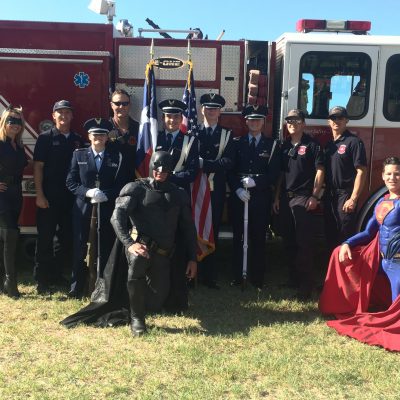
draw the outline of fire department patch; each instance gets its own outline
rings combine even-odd
[[[344,154],[346,150],[346,145],[343,144],[339,146],[338,151],[337,149],[338,154]]]
[[[129,145],[136,145],[137,142],[135,137],[134,136],[130,136],[128,142]]]
[[[381,225],[388,213],[392,211],[394,207],[394,202],[391,200],[384,200],[376,207],[375,216],[377,220]]]
[[[308,147],[304,146],[300,146],[298,150],[298,154],[300,155],[304,155],[306,152],[306,148]]]

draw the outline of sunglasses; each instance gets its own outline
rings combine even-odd
[[[329,119],[333,121],[337,121],[338,120],[340,121],[346,119],[346,117],[340,116],[333,116],[335,115],[329,117]]]
[[[9,125],[17,125],[22,126],[22,119],[20,118],[18,118],[10,116],[6,118],[6,124]]]
[[[127,106],[131,103],[129,101],[125,101],[121,102],[122,101],[117,101],[115,102],[111,102],[115,105],[119,107],[120,106]]]
[[[299,119],[290,119],[286,120],[287,125],[288,124],[295,125],[301,124],[303,121]]]

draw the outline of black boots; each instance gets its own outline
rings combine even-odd
[[[19,229],[10,229],[0,228],[0,239],[2,250],[2,257],[0,261],[1,275],[2,275],[1,279],[3,280],[3,273],[4,275],[4,280],[3,289],[4,293],[11,297],[16,298],[21,297],[17,287],[17,278],[15,260],[16,249],[18,241],[19,233]]]
[[[145,316],[145,295],[147,283],[145,278],[133,279],[128,280],[127,286],[129,295],[130,308],[131,324],[130,322],[131,331],[133,336],[140,336],[146,333]]]

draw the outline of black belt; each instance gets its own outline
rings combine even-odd
[[[351,188],[347,189],[338,189],[330,188],[329,191],[332,195],[339,194],[350,194],[352,193],[352,189]]]
[[[301,196],[310,197],[312,196],[312,192],[310,191],[286,191],[286,194],[289,199],[293,199],[292,198]]]
[[[18,177],[12,176],[0,176],[0,182],[5,184],[10,185],[18,183]]]
[[[397,253],[393,255],[394,256],[389,259],[400,259],[400,253]],[[386,258],[384,254],[382,253],[384,252],[380,252],[381,256],[381,257],[385,259]]]
[[[147,236],[139,233],[135,241],[142,244],[146,246],[149,252],[155,253],[166,257],[170,257],[172,254],[174,250],[174,246],[170,249],[164,249],[158,246],[157,242],[151,238]]]
[[[260,174],[244,173],[239,173],[236,175],[243,177],[256,177],[266,175],[264,174]]]

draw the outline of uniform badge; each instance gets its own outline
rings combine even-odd
[[[259,157],[265,158],[269,158],[270,156],[271,155],[267,152],[265,151],[261,153],[260,152]]]
[[[128,140],[128,144],[134,146],[132,145],[136,145],[137,142],[135,137],[134,136],[130,136]]]
[[[375,216],[377,220],[380,224],[382,224],[385,218],[394,208],[394,201],[390,200],[384,200],[376,207]]]
[[[299,146],[298,153],[299,155],[303,155],[307,153],[306,152],[307,147],[305,146]]]
[[[344,154],[346,150],[346,147],[348,147],[344,144],[343,144],[339,146],[338,151],[337,149],[338,154]]]

